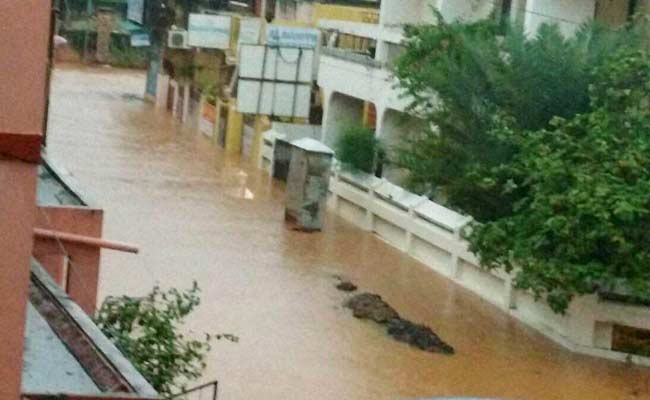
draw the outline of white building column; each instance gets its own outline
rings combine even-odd
[[[323,112],[321,126],[321,136],[320,141],[324,143],[326,142],[326,134],[328,130],[329,121],[330,117],[330,103],[332,95],[332,91],[321,87],[322,99],[322,104]]]
[[[324,110],[322,128],[322,142],[330,146],[334,146],[336,142],[337,137],[341,130],[349,124],[361,123],[363,118],[363,100],[355,98],[336,92],[332,92]]]

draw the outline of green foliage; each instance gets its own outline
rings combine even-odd
[[[224,338],[236,342],[237,338],[231,335],[206,335],[204,340],[191,339],[179,332],[184,320],[200,303],[198,286],[195,282],[191,289],[183,292],[173,289],[162,291],[157,285],[148,296],[138,298],[126,296],[116,297],[108,297],[103,303],[96,316],[96,323],[108,338],[113,341],[116,345],[160,394],[164,396],[183,389],[188,381],[200,378],[205,367],[205,358],[212,340]]]
[[[145,48],[138,48],[132,47],[128,44],[124,45],[113,41],[110,48],[112,57],[112,64],[118,67],[131,68],[145,68],[148,64],[148,50]]]
[[[410,188],[429,195],[436,191],[443,191],[451,206],[473,215],[478,221],[491,221],[513,213],[513,204],[524,194],[519,189],[504,194],[492,181],[491,169],[512,160],[519,150],[517,144],[490,133],[504,120],[508,121],[509,128],[519,133],[546,128],[554,117],[569,118],[589,110],[589,87],[594,81],[590,70],[605,63],[618,48],[634,48],[639,46],[642,34],[634,29],[611,30],[598,25],[585,25],[575,37],[566,40],[555,25],[543,25],[533,39],[527,39],[522,27],[515,25],[507,27],[502,37],[503,25],[492,19],[467,24],[462,22],[446,23],[438,13],[438,24],[407,27],[406,52],[397,60],[395,72],[406,95],[413,99],[410,111],[427,121],[430,128],[414,134],[395,152],[394,164],[410,171]]]
[[[84,46],[86,38],[86,31],[74,30],[76,31],[62,31],[61,34],[64,38],[65,37],[71,47],[80,54],[84,54]],[[96,41],[97,37],[96,32],[90,31],[88,34],[88,50],[93,52],[96,47]]]
[[[342,130],[337,140],[336,146],[336,157],[346,166],[368,173],[374,173],[376,158],[380,149],[379,141],[376,139],[374,130],[358,125],[350,124]]]
[[[469,238],[472,250],[480,255],[483,265],[489,268],[503,267],[516,273],[516,287],[533,291],[538,298],[545,298],[555,312],[564,312],[573,296],[594,293],[614,286],[626,288],[631,296],[648,299],[650,295],[650,145],[650,53],[642,51],[627,51],[614,54],[611,62],[591,73],[590,110],[570,119],[556,118],[545,128],[521,134],[504,123],[489,135],[519,149],[511,161],[494,168],[489,173],[494,181],[508,182],[507,185],[492,185],[496,192],[518,190],[523,194],[514,204],[512,214],[494,221],[475,226]]]
[[[202,89],[202,94],[204,94],[208,103],[212,105],[216,105],[217,99],[221,95],[220,90],[221,85],[220,85],[215,82],[214,82],[207,85],[203,88]]]

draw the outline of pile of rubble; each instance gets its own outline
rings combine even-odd
[[[454,348],[445,342],[428,327],[424,325],[414,323],[400,317],[396,310],[383,300],[380,295],[369,293],[361,293],[353,296],[344,302],[344,306],[352,310],[354,317],[361,319],[371,320],[381,325],[386,327],[387,334],[394,338],[395,340],[406,343],[425,351],[444,354],[454,354]],[[350,282],[342,281],[336,286],[340,291],[351,292],[356,291],[357,287]]]

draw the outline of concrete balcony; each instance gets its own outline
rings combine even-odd
[[[323,49],[320,60],[318,83],[328,97],[333,94],[337,93],[367,102],[373,103],[378,109],[387,108],[404,111],[409,102],[400,96],[400,91],[397,87],[397,81],[385,64],[363,54],[337,49]]]
[[[357,22],[327,19],[319,20],[318,27],[321,29],[336,31],[340,33],[371,39],[378,39],[380,27],[378,24]]]
[[[397,44],[401,43],[404,38],[402,25],[380,25],[376,24],[324,19],[324,20],[319,21],[318,27],[321,29],[335,31],[343,34],[365,38]]]

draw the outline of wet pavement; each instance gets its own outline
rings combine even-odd
[[[388,245],[330,214],[323,233],[306,234],[286,229],[283,220],[283,188],[246,162],[228,157],[195,131],[180,128],[170,114],[143,102],[144,73],[110,69],[82,69],[63,65],[54,72],[48,145],[49,156],[73,173],[87,191],[106,209],[104,237],[141,245],[139,256],[104,251],[99,296],[123,294],[140,295],[148,292],[155,283],[182,288],[197,280],[202,290],[202,305],[187,323],[194,332],[231,333],[240,336],[240,343],[217,343],[212,351],[204,380],[220,379],[220,399],[229,400],[367,400],[461,396],[549,400],[650,399],[650,370],[572,354]],[[337,290],[334,275],[345,276],[365,291],[381,294],[404,318],[427,324],[457,350],[454,356],[426,353],[390,339],[373,323],[356,320],[341,304],[347,295]]]

